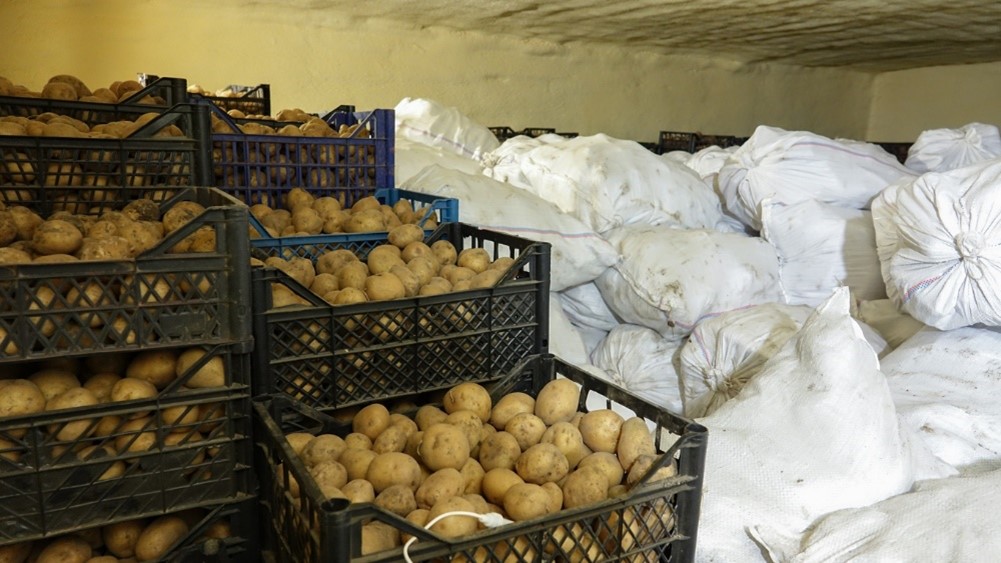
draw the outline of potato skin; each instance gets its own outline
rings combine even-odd
[[[563,421],[570,421],[576,412],[580,397],[580,388],[571,380],[558,378],[547,383],[539,392],[535,401],[535,414],[548,426]]]

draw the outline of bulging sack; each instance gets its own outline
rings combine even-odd
[[[928,173],[910,182],[902,182],[888,187],[873,203],[873,218],[881,267],[889,298],[902,310],[923,323],[945,330],[978,324],[1001,327],[1001,158],[942,173]]]
[[[407,138],[413,141],[440,148],[470,158],[477,159],[500,146],[499,141],[488,128],[477,123],[454,107],[447,107],[433,100],[407,97],[401,100],[395,108],[396,132],[398,138]]]
[[[789,205],[808,199],[854,209],[866,209],[874,197],[889,184],[901,178],[915,176],[891,155],[876,145],[835,140],[808,132],[790,131],[760,125],[754,133],[727,161],[720,171],[717,180],[726,210],[753,230],[761,230],[760,203],[768,197]]]
[[[437,165],[445,168],[459,170],[468,174],[478,175],[482,173],[483,167],[478,161],[454,152],[444,150],[438,147],[416,142],[406,138],[396,138],[394,151],[395,171],[394,179],[397,185],[401,185],[431,165]]]
[[[909,149],[905,166],[918,173],[933,172],[942,172],[993,159],[1001,156],[1001,134],[997,126],[980,123],[971,123],[957,129],[942,128],[923,131]]]
[[[681,343],[668,341],[651,329],[634,325],[621,325],[612,329],[591,356],[593,363],[607,372],[615,383],[637,396],[674,413],[681,413],[682,405],[675,359]]]

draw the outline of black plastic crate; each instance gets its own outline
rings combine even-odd
[[[228,127],[228,133],[213,132],[212,139],[214,185],[249,203],[274,203],[268,200],[275,189],[301,187],[317,195],[336,197],[349,206],[356,200],[373,194],[376,189],[394,187],[395,111],[386,109],[379,109],[368,112],[333,111],[322,118],[335,129],[343,125],[358,127],[349,137],[301,137],[242,133],[236,122],[219,109],[213,108],[216,117]]]
[[[534,138],[547,134],[555,134],[567,138],[573,138],[579,135],[575,132],[559,132],[554,128],[530,127],[525,128],[520,131],[516,131],[508,126],[494,126],[488,128],[499,141],[504,141],[517,136],[526,136]]]
[[[698,138],[698,134],[693,132],[660,131],[658,141],[660,154],[665,154],[669,152],[676,151],[695,152],[695,148]]]
[[[248,498],[254,491],[250,435],[250,358],[244,342],[204,347],[205,355],[154,398],[111,403],[11,417],[0,421],[0,544],[36,539],[131,519]],[[221,362],[226,375],[225,386],[190,390],[181,386],[208,361]],[[78,457],[79,450],[95,445],[100,451],[85,458]],[[180,407],[173,420],[164,419],[164,409]],[[16,366],[31,371],[46,364]],[[101,479],[111,469],[122,473]]]
[[[523,356],[548,352],[548,325],[550,245],[459,223],[444,224],[424,240],[429,244],[444,238],[457,248],[483,247],[495,257],[510,256],[516,262],[495,287],[396,300],[332,306],[281,271],[271,268],[253,268],[254,395],[287,394],[317,409],[338,408],[374,399],[388,399],[424,390],[446,388],[462,381],[484,381],[510,370]],[[309,302],[310,306],[272,309],[272,283],[281,283]],[[363,248],[347,247],[365,256]]]
[[[64,210],[76,213],[93,213],[106,209],[124,200],[153,196],[158,200],[185,187],[211,185],[211,151],[207,141],[210,125],[207,106],[178,105],[164,110],[145,108],[129,117],[133,119],[152,110],[161,114],[125,139],[11,136],[0,136],[0,201],[30,207],[40,213]],[[168,125],[177,125],[186,137],[156,137],[156,132]],[[56,113],[69,112],[80,102],[62,102],[63,109],[53,109]],[[98,107],[103,104],[84,104]]]
[[[902,164],[906,162],[909,150],[913,143],[909,142],[873,142],[892,155]]]
[[[622,497],[552,514],[542,518],[484,530],[460,539],[445,540],[371,504],[349,504],[343,500],[322,501],[323,495],[283,435],[294,430],[344,435],[350,431],[350,424],[319,413],[285,397],[260,398],[254,401],[255,461],[260,478],[263,519],[270,527],[264,534],[265,549],[271,558],[282,563],[364,561],[368,563],[402,561],[402,548],[361,557],[361,524],[376,519],[420,539],[408,551],[413,561],[442,560],[464,555],[470,561],[506,561],[527,563],[544,560],[590,563],[601,561],[640,561],[682,563],[694,561],[708,435],[705,428],[637,398],[614,384],[598,379],[550,355],[528,357],[507,374],[488,384],[494,399],[513,390],[536,394],[547,382],[561,375],[583,386],[578,410],[586,410],[588,396],[595,393],[606,399],[602,406],[609,409],[614,403],[653,423],[660,458],[649,474],[673,461],[677,463],[678,476],[660,481],[641,481]],[[287,492],[290,476],[295,478],[300,488],[299,506]],[[669,508],[673,514],[673,525],[651,514],[664,515]],[[426,396],[413,396],[415,405],[424,403]],[[557,531],[565,531],[570,539],[553,537]]]
[[[225,110],[236,109],[248,115],[261,115],[268,116],[271,112],[270,84],[260,84],[256,86],[229,85],[225,88],[238,95],[231,97],[192,93],[188,93],[185,80],[185,88],[178,100],[196,99],[200,98],[208,100]],[[156,75],[141,73],[137,76],[140,84],[154,84],[163,79]]]
[[[240,502],[220,505],[208,508],[208,513],[198,522],[189,528],[189,532],[170,549],[170,555],[162,560],[172,563],[230,563],[260,561],[259,520],[258,498],[254,497]],[[206,532],[220,520],[228,524],[230,531],[229,537],[219,539],[205,537]]]
[[[716,146],[722,148],[727,148],[733,146],[739,146],[741,143],[737,141],[737,137],[722,135],[705,135],[699,134],[693,148],[695,152],[712,146]]]
[[[74,118],[90,125],[105,123],[121,120],[135,120],[138,116],[151,111],[163,111],[177,104],[183,103],[187,100],[186,83],[185,79],[164,77],[151,81],[140,90],[121,102],[111,103],[58,100],[53,99],[10,96],[0,96],[0,116],[10,116],[31,117],[49,112]]]
[[[247,207],[221,191],[212,188],[188,188],[161,206],[162,212],[181,201],[195,201],[206,207],[206,211],[133,260],[11,265],[0,266],[0,352],[0,365],[23,361],[113,351],[246,341],[251,335],[250,302],[250,276]],[[169,253],[175,244],[202,228],[215,230],[217,247],[215,252],[176,254]]]

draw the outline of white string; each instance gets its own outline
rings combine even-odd
[[[498,527],[514,522],[505,518],[501,515],[497,513],[492,513],[482,514],[464,511],[450,511],[437,516],[424,525],[424,529],[429,529],[435,524],[446,517],[455,516],[465,516],[474,517],[487,527]],[[413,563],[408,553],[410,546],[418,539],[417,536],[412,536],[405,544],[403,548],[403,553],[406,563]]]

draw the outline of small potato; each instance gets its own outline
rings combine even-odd
[[[470,516],[454,515],[440,520],[431,527],[431,531],[445,538],[460,538],[475,533],[478,527],[478,520]],[[473,512],[472,504],[461,497],[452,497],[443,499],[437,503],[429,510],[428,517],[429,522],[441,515],[450,512]]]
[[[445,412],[450,414],[460,410],[469,410],[477,414],[482,422],[490,420],[492,405],[492,400],[488,391],[480,384],[469,382],[465,382],[451,388],[444,396],[443,405]]]
[[[347,472],[348,479],[352,481],[361,479],[364,480],[367,474],[368,469],[373,459],[379,455],[369,449],[361,449],[348,447],[342,452],[338,460],[345,468]]]
[[[424,232],[419,226],[411,224],[403,224],[394,228],[388,232],[388,242],[402,250],[412,243],[423,241],[424,236]]]
[[[621,415],[610,409],[601,409],[586,413],[581,419],[579,427],[584,443],[595,452],[604,452],[615,453],[624,420]]]
[[[549,482],[556,482],[562,480],[569,473],[569,462],[560,450],[553,444],[540,443],[530,447],[520,455],[515,464],[516,471],[525,482],[540,485]]]
[[[415,491],[420,483],[422,478],[420,466],[415,459],[403,453],[395,452],[378,454],[372,460],[368,467],[365,479],[372,483],[374,489],[378,493],[393,485],[404,485]]]
[[[381,433],[389,427],[390,423],[390,414],[388,410],[384,405],[377,403],[373,403],[360,410],[354,418],[352,425],[354,431],[365,435],[374,441]]]
[[[510,433],[503,431],[499,431],[482,439],[480,446],[478,459],[484,471],[489,471],[496,468],[513,469],[522,452],[517,439]]]
[[[189,374],[195,365],[201,362],[207,351],[200,348],[189,348],[181,353],[177,361],[175,373],[178,378],[188,377],[184,383],[187,387],[199,389],[227,386],[227,376],[222,356],[214,356],[196,370]]]
[[[29,541],[23,541],[21,542],[0,546],[0,563],[24,563],[32,552],[33,542]]]
[[[459,470],[464,465],[470,454],[470,446],[465,433],[460,428],[442,423],[432,425],[425,430],[418,450],[422,461],[430,470],[435,471],[448,467]]]
[[[76,536],[70,535],[57,538],[44,547],[36,559],[36,563],[84,563],[91,558],[92,552],[91,546],[83,539]]]
[[[544,516],[549,513],[550,501],[550,495],[539,484],[521,483],[510,486],[503,498],[503,506],[509,518],[516,521],[528,520]]]
[[[622,468],[616,456],[612,453],[599,451],[591,454],[582,459],[578,465],[578,469],[592,466],[598,467],[607,478],[609,488],[622,482],[624,475]]]
[[[503,499],[509,489],[516,484],[523,484],[524,482],[518,474],[510,469],[497,468],[487,471],[485,474],[482,483],[483,496],[489,501],[494,504],[503,505]]]
[[[140,536],[146,525],[146,521],[140,519],[111,524],[104,526],[102,532],[104,543],[108,551],[120,558],[134,557],[136,545]]]
[[[463,494],[479,494],[481,490],[482,480],[485,473],[484,469],[478,461],[471,456],[459,471],[464,481],[464,485]]]
[[[542,419],[530,413],[519,413],[510,419],[504,430],[515,437],[522,451],[526,450],[539,442],[546,429],[546,426]]]
[[[576,383],[568,379],[558,378],[547,383],[538,393],[535,403],[535,413],[547,425],[551,425],[561,421],[569,421],[574,415],[578,406],[580,397],[580,388]]]
[[[392,485],[379,492],[375,499],[375,504],[380,507],[388,511],[403,517],[418,508],[414,491],[409,487],[405,485]]]
[[[35,229],[32,238],[32,249],[39,255],[61,254],[75,254],[83,242],[83,236],[80,230],[70,222],[61,220],[50,220],[42,223]]]
[[[353,432],[344,437],[345,443],[348,448],[366,449],[371,450],[373,445],[373,440],[363,433]]]
[[[338,436],[331,434],[322,434],[313,438],[309,441],[303,447],[300,457],[304,464],[309,468],[324,462],[338,461],[343,452],[346,450],[346,445],[343,439]]]
[[[424,508],[429,509],[442,499],[463,495],[465,488],[465,480],[458,470],[451,468],[444,468],[433,473],[424,480],[417,490],[415,496],[418,508]]]
[[[627,472],[635,460],[641,456],[646,455],[651,456],[656,455],[655,445],[649,427],[644,419],[637,417],[631,417],[622,424],[616,450],[616,454],[623,469]]]
[[[603,501],[607,498],[608,480],[601,468],[596,466],[579,468],[569,475],[563,485],[564,501],[564,508],[570,509]]]
[[[376,497],[371,483],[363,479],[354,479],[345,484],[342,491],[352,503],[367,503],[374,502]]]
[[[430,296],[446,294],[452,291],[452,286],[446,279],[438,277],[432,277],[428,283],[420,288],[418,295],[423,296]]]
[[[453,244],[446,240],[440,240],[431,244],[431,249],[441,266],[456,264],[457,260],[457,252]]]
[[[526,393],[518,392],[503,395],[494,406],[491,413],[490,422],[496,429],[502,430],[510,419],[517,414],[522,413],[534,413],[535,405],[535,399]]]
[[[412,242],[404,247],[401,253],[401,257],[406,263],[419,256],[425,256],[433,259],[437,262],[437,258],[433,253],[430,247],[420,240]]]
[[[161,516],[152,521],[140,534],[135,547],[135,556],[137,560],[142,561],[157,559],[166,554],[168,549],[188,532],[188,526],[185,521],[177,516]]]

